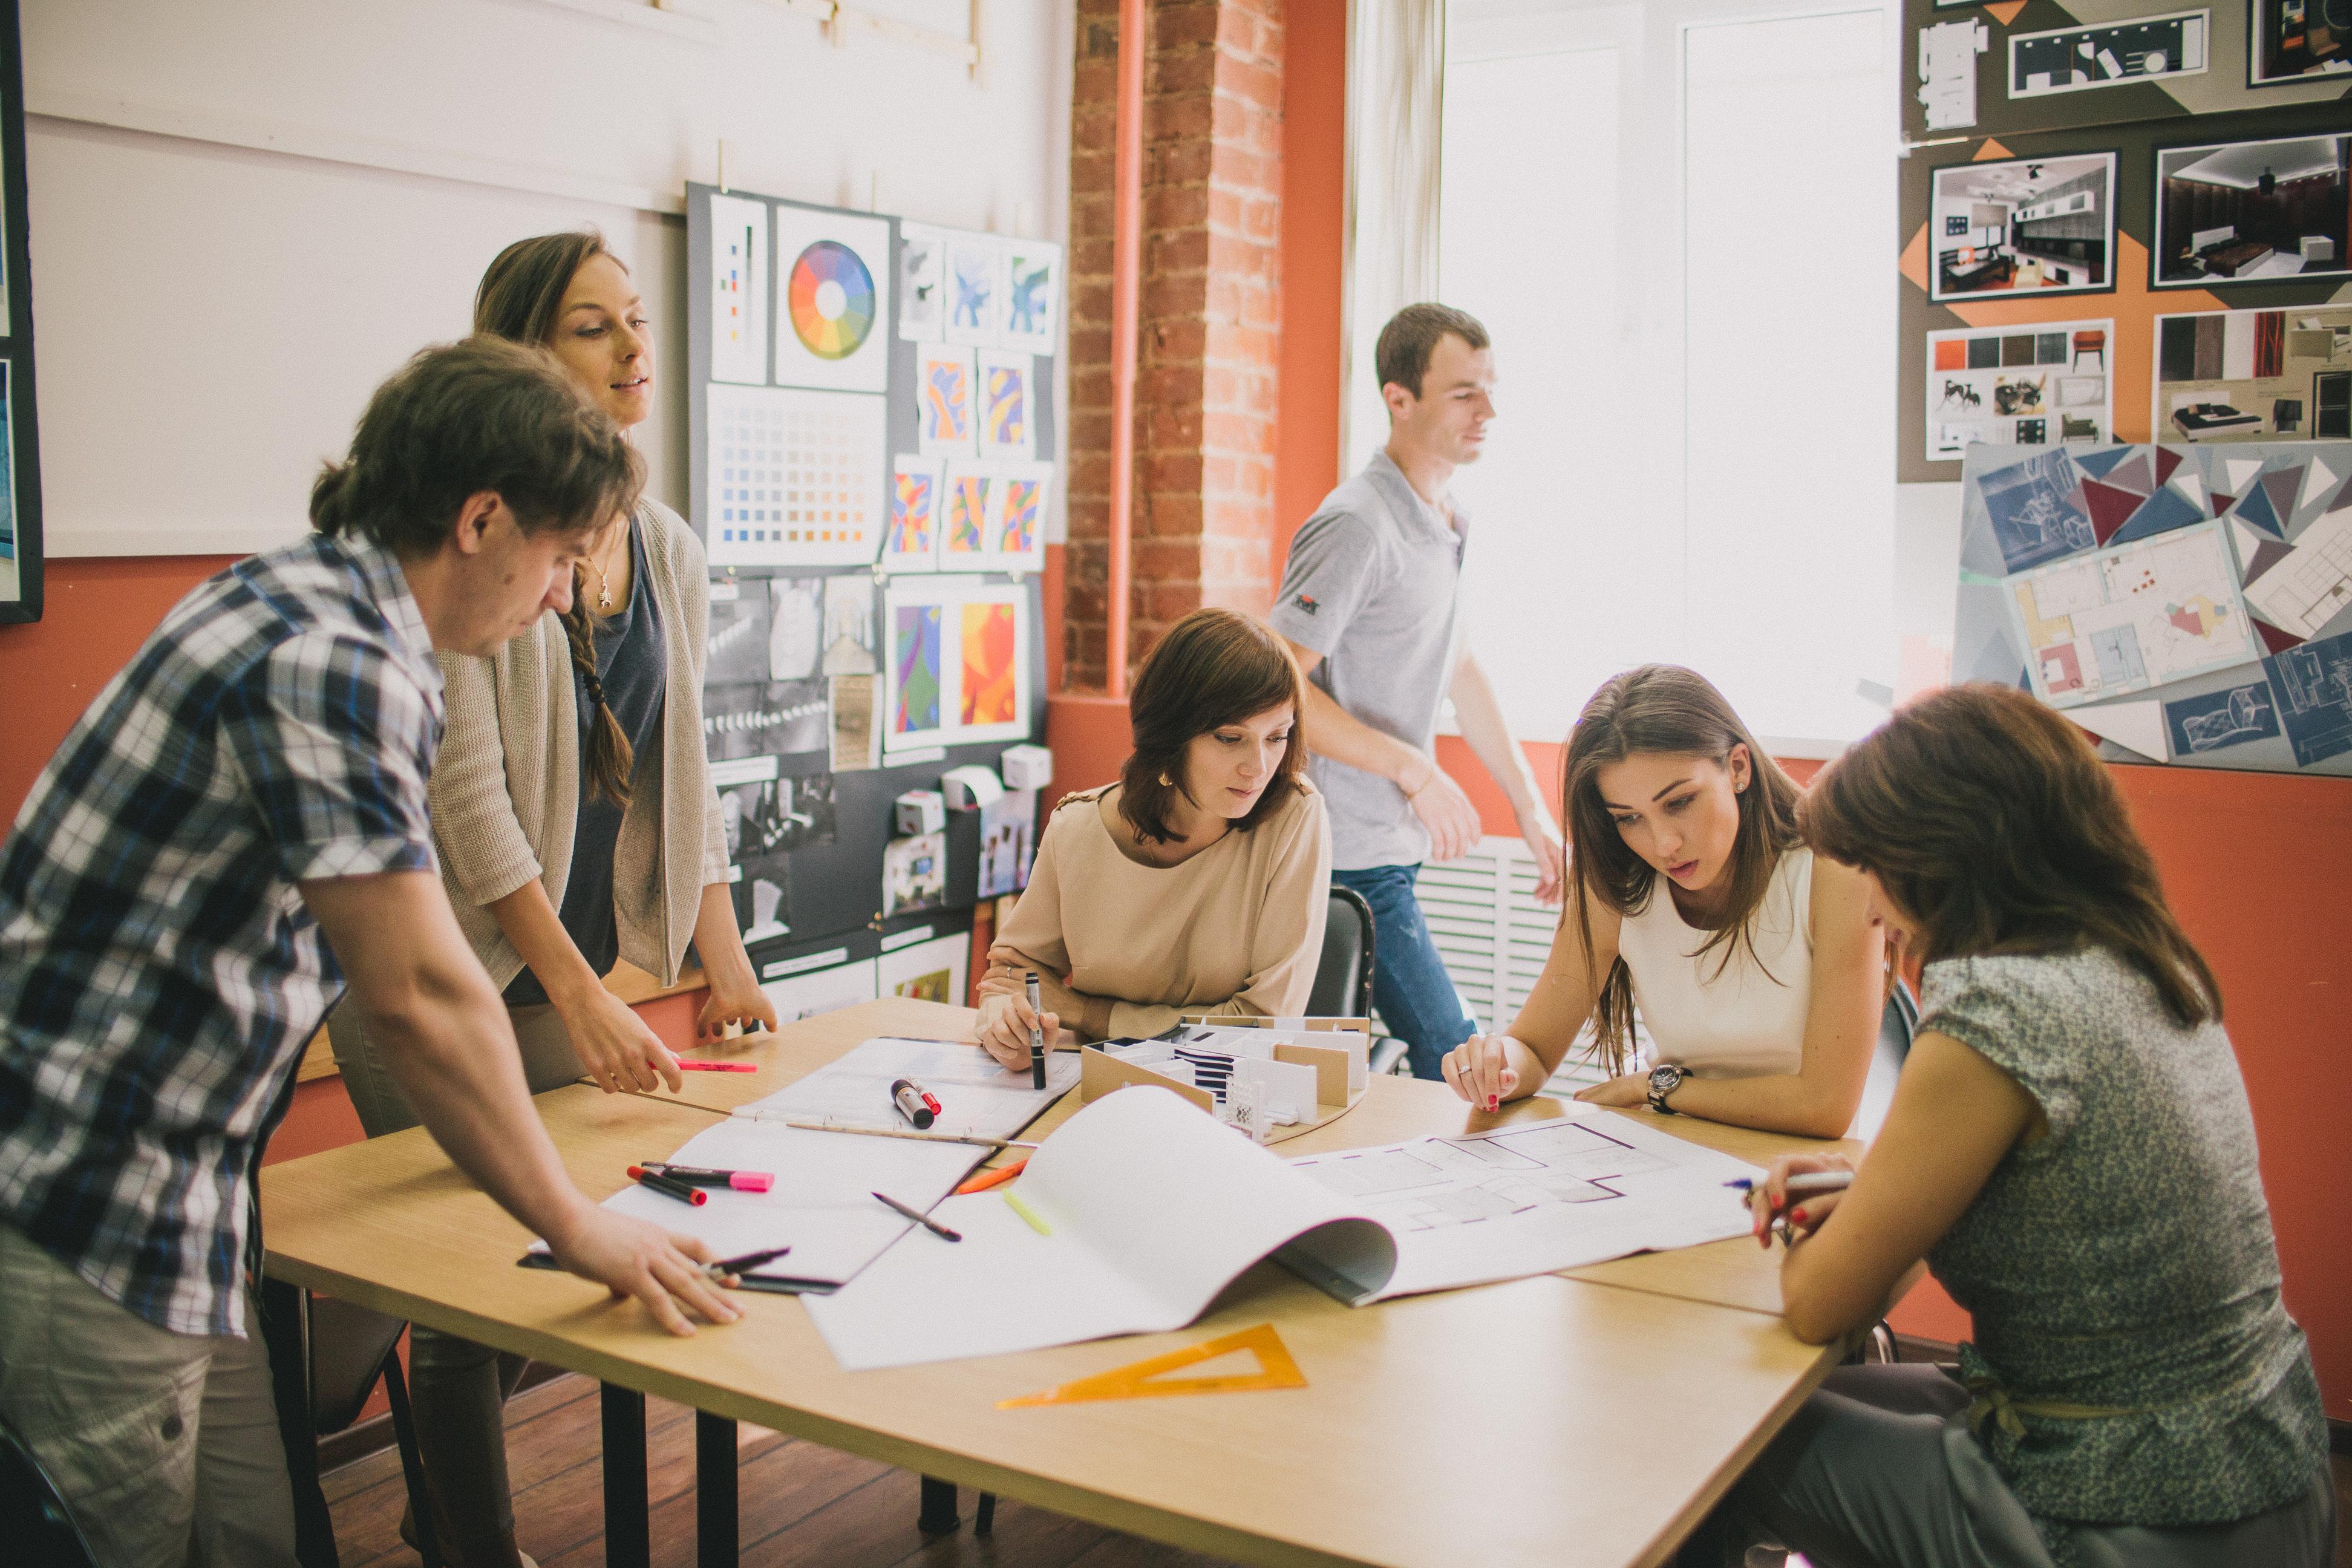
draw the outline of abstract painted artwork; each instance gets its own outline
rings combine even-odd
[[[919,450],[925,457],[967,457],[976,455],[976,402],[972,353],[965,349],[927,344],[918,347],[916,366]]]
[[[934,571],[938,565],[943,484],[941,465],[937,459],[903,456],[895,458],[888,521],[885,530],[880,563],[887,572]]]
[[[884,731],[885,752],[965,743],[1025,739],[1029,733],[1032,700],[1030,590],[1026,586],[971,577],[921,576],[893,580],[886,590],[887,618],[892,633]]]
[[[1952,679],[1995,680],[2028,690],[2105,742],[2114,760],[2352,775],[2352,441],[2294,441],[2210,446],[2117,446],[2078,451],[1971,446],[1964,462],[1962,539]]]
[[[1033,361],[1027,353],[982,350],[977,354],[977,376],[980,397],[979,449],[983,458],[1028,459],[1034,452],[1035,437]]]

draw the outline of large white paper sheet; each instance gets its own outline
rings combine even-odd
[[[976,1045],[878,1037],[702,1132],[672,1152],[648,1147],[637,1159],[715,1168],[772,1172],[775,1183],[765,1194],[708,1188],[708,1204],[696,1206],[635,1184],[608,1198],[604,1206],[704,1240],[722,1258],[785,1245],[793,1250],[752,1276],[841,1285],[916,1226],[873,1198],[877,1190],[926,1211],[952,1190],[990,1152],[983,1146],[796,1129],[742,1111],[875,1128],[907,1128],[889,1100],[888,1084],[895,1077],[914,1077],[941,1100],[944,1116],[933,1130],[1010,1138],[1076,1081],[1079,1067],[1072,1052],[1049,1056],[1049,1088],[1034,1091],[1025,1069],[1017,1075],[1001,1068]]]
[[[1378,1299],[1491,1282],[1578,1267],[1643,1250],[1664,1250],[1748,1234],[1748,1211],[1724,1182],[1762,1173],[1742,1162],[1591,1107],[1573,1104],[1564,1118],[1475,1135],[1420,1139],[1381,1147],[1301,1158],[1291,1164],[1386,1226],[1398,1243],[1398,1265]]]
[[[1015,1190],[1052,1231],[1037,1234],[993,1191],[950,1200],[935,1213],[965,1238],[954,1245],[927,1235],[908,1237],[835,1296],[808,1301],[812,1317],[843,1367],[854,1371],[1018,1352],[1117,1334],[1172,1330],[1191,1321],[1245,1268],[1281,1250],[1318,1283],[1361,1300],[1384,1285],[1395,1259],[1394,1243],[1365,1213],[1164,1089],[1131,1087],[1097,1100],[1065,1124],[1034,1157]]]

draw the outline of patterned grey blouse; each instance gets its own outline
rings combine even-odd
[[[1979,1394],[1970,1415],[1997,1468],[2027,1509],[2049,1521],[2170,1526],[2235,1521],[2300,1499],[2327,1462],[2323,1404],[2304,1334],[2284,1310],[2273,1230],[2260,1180],[2252,1116],[2230,1039],[2218,1022],[2183,1028],[2146,978],[2105,947],[2065,954],[1955,959],[1927,967],[1919,1031],[1941,1033],[1972,1048],[2019,1080],[2048,1119],[2047,1137],[2012,1151],[1928,1259],[1932,1273],[1974,1318],[1975,1343],[1962,1347],[1962,1373]]]

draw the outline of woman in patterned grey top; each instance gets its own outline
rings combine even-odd
[[[2335,1515],[2321,1398],[2303,1332],[2285,1313],[2250,1112],[2210,972],[2165,906],[2154,865],[2095,754],[2069,723],[2013,689],[1969,685],[1911,704],[1822,774],[1800,811],[1815,850],[1868,873],[1880,917],[1926,960],[1923,1017],[1883,1130],[1843,1194],[1786,1196],[1790,1173],[1853,1167],[1843,1156],[1783,1157],[1759,1193],[1758,1229],[1782,1212],[1799,1239],[1783,1264],[1784,1312],[1799,1336],[1820,1342],[1873,1323],[1921,1260],[1975,1320],[1958,1367],[1862,1366],[1836,1372],[1743,1479],[1682,1559],[1713,1568],[1757,1535],[1801,1550],[1815,1564],[2322,1568],[2332,1559]]]

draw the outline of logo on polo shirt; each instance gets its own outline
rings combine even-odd
[[[1296,596],[1296,604],[1303,610],[1311,615],[1319,612],[1319,602],[1310,595],[1303,593]]]

